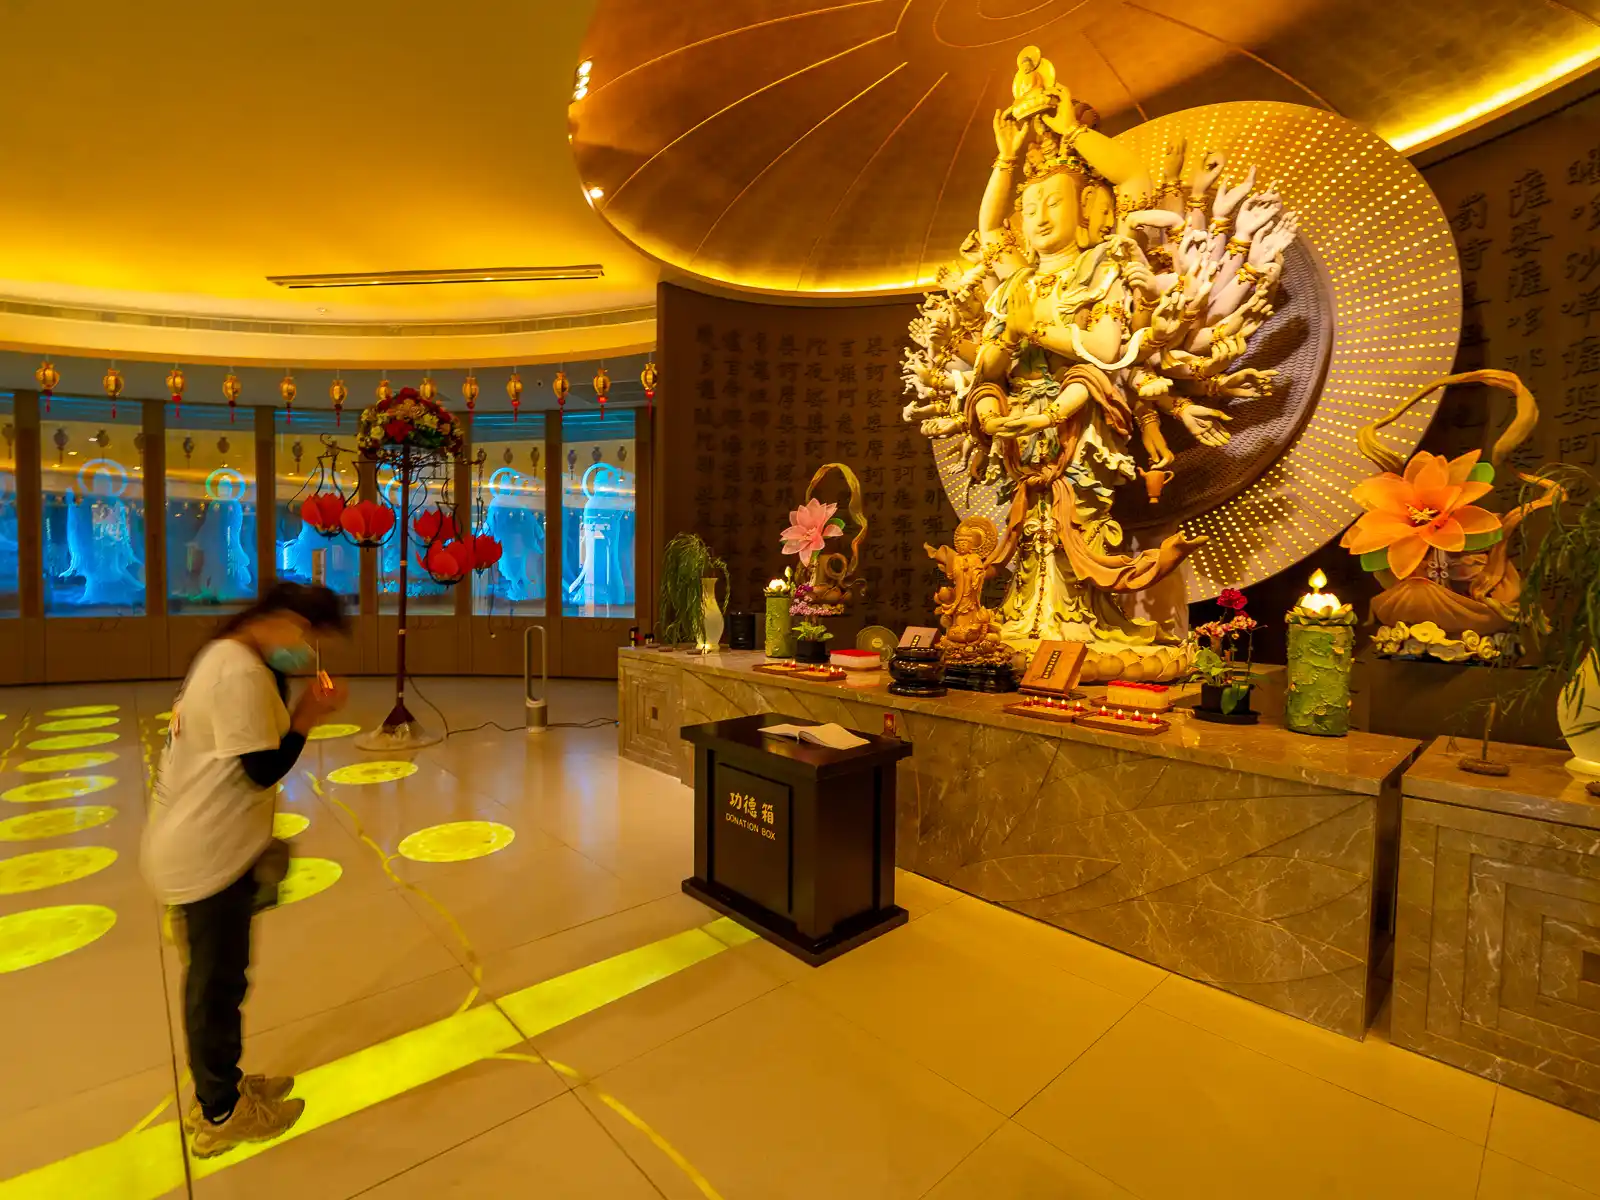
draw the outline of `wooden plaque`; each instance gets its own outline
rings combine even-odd
[[[1071,695],[1081,674],[1087,649],[1084,644],[1060,641],[1045,641],[1040,644],[1022,680],[1021,691],[1029,693],[1062,697]]]

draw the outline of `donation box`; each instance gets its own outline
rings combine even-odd
[[[837,750],[760,733],[768,725],[814,723],[770,713],[684,728],[681,735],[695,747],[695,809],[694,876],[683,883],[684,891],[815,966],[907,921],[907,912],[894,904],[896,762],[912,754],[912,746],[895,738],[869,737],[866,746]]]

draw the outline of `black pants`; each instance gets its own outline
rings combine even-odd
[[[218,894],[183,906],[190,956],[184,980],[187,1051],[197,1099],[207,1119],[219,1120],[227,1115],[238,1101],[242,1047],[242,1005],[247,993],[251,926],[256,889],[253,874],[249,872]]]

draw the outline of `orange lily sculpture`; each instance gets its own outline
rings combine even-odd
[[[1493,467],[1479,462],[1481,451],[1474,451],[1451,460],[1423,450],[1412,457],[1401,476],[1388,471],[1368,479],[1356,487],[1351,496],[1367,510],[1345,534],[1340,546],[1362,558],[1362,566],[1369,571],[1388,570],[1397,580],[1410,577],[1433,550],[1454,553],[1482,551],[1501,539],[1501,517],[1473,503],[1493,490]]]

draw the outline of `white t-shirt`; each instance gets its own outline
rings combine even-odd
[[[161,758],[143,844],[143,871],[161,902],[170,905],[190,903],[215,895],[242,877],[266,849],[272,837],[276,788],[258,788],[244,771],[239,755],[277,748],[290,727],[290,716],[279,694],[274,674],[253,650],[237,640],[219,639],[204,647],[192,665],[173,710],[168,740]]]

